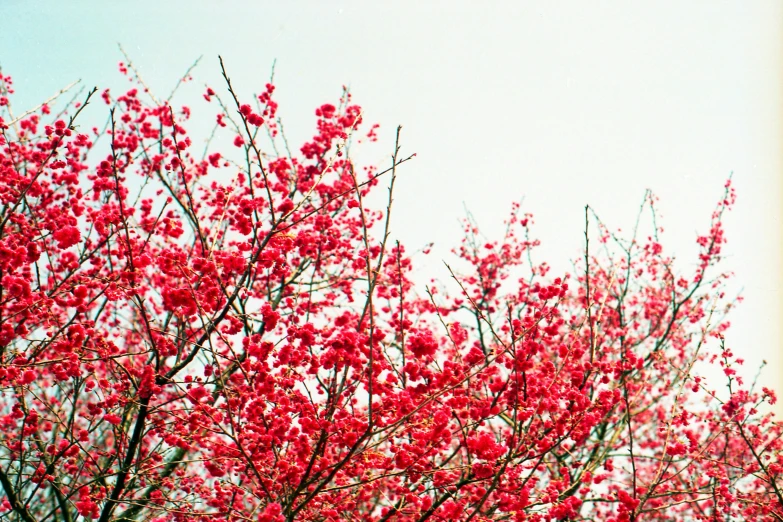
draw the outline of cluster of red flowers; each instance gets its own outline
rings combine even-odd
[[[586,209],[585,252],[572,273],[550,277],[547,264],[533,262],[532,217],[514,206],[502,241],[486,241],[469,219],[447,285],[418,288],[411,279],[414,257],[389,239],[394,181],[409,156],[402,155],[398,131],[390,165],[361,169],[350,152],[360,133],[375,140],[376,126],[362,131],[362,112],[348,94],[316,109],[316,136],[293,152],[279,128],[273,85],[251,98],[232,85],[224,69],[225,89],[206,89],[207,108],[218,107],[216,132],[230,132],[237,150],[196,154],[186,126],[191,109],[156,100],[142,84],[115,98],[107,89],[100,95],[110,114],[105,130],[83,131],[77,122],[103,112],[94,92],[55,115],[49,104],[14,117],[11,77],[0,77],[0,451],[0,519],[26,522],[56,520],[252,521],[597,520],[783,520],[781,426],[758,408],[775,400],[772,390],[749,387],[735,373],[740,361],[722,341],[727,308],[718,263],[725,240],[721,223],[735,196],[728,182],[691,273],[680,274],[653,229],[649,237],[617,238]],[[388,182],[388,205],[381,212],[367,207],[365,197],[383,181]],[[708,382],[696,373],[698,361],[722,365],[726,382]],[[132,66],[121,64],[120,71],[134,79]],[[655,210],[649,194],[643,206]]]

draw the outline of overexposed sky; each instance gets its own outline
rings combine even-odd
[[[394,127],[403,124],[403,148],[419,157],[400,172],[392,232],[412,251],[433,240],[436,247],[419,272],[422,279],[445,276],[440,261],[460,238],[458,221],[467,205],[489,236],[498,234],[511,203],[524,198],[524,208],[536,214],[536,235],[545,242],[539,255],[559,271],[567,270],[583,245],[583,205],[590,204],[609,226],[630,228],[647,187],[660,197],[665,249],[675,253],[684,271],[695,263],[695,233],[708,231],[710,214],[731,172],[739,195],[736,210],[727,217],[727,267],[735,271],[735,291],[741,288],[746,301],[734,313],[728,343],[746,358],[750,376],[763,358],[771,362],[763,383],[776,384],[783,373],[783,225],[783,3],[778,1],[608,2],[367,2],[341,1],[281,3],[261,2],[140,1],[111,3],[4,0],[0,4],[0,66],[16,79],[18,110],[32,106],[79,77],[88,86],[124,88],[115,66],[122,58],[116,43],[123,45],[152,89],[165,96],[196,57],[205,55],[179,101],[192,102],[195,114],[204,83],[222,88],[216,55],[222,54],[239,93],[259,92],[277,59],[275,76],[286,132],[297,143],[313,132],[313,108],[338,97],[342,84],[349,85],[367,120],[382,124],[379,143],[364,149],[368,160],[384,162],[393,145]]]

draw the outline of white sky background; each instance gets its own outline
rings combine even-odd
[[[312,135],[314,107],[337,98],[342,84],[349,85],[368,122],[381,122],[380,144],[366,147],[362,156],[381,163],[392,150],[395,125],[403,124],[403,151],[419,153],[417,159],[400,170],[393,219],[393,232],[411,251],[435,240],[433,253],[422,261],[418,277],[448,279],[440,262],[460,239],[459,219],[467,205],[489,237],[498,236],[512,201],[524,199],[524,209],[536,214],[535,234],[545,242],[536,259],[547,260],[557,272],[567,270],[583,245],[583,207],[589,203],[609,226],[630,229],[647,187],[659,195],[666,251],[675,253],[682,270],[691,270],[696,256],[695,236],[708,230],[710,214],[731,171],[738,194],[737,208],[726,218],[728,238],[726,267],[735,271],[734,289],[742,288],[745,301],[733,314],[728,344],[748,360],[745,371],[752,376],[763,358],[771,363],[762,382],[777,387],[782,374],[783,266],[783,3],[777,1],[621,2],[346,2],[295,3],[174,1],[105,3],[5,0],[0,3],[0,66],[16,79],[18,112],[38,103],[75,79],[119,93],[126,87],[115,70],[122,57],[115,44],[121,42],[152,89],[165,97],[192,60],[203,54],[192,85],[179,99],[212,122],[214,107],[197,103],[205,82],[222,89],[216,55],[223,55],[236,89],[248,97],[267,81],[273,59],[277,59],[275,81],[286,131],[293,144]]]

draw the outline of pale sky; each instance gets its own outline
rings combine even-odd
[[[609,226],[629,229],[647,187],[659,195],[665,246],[688,271],[694,262],[696,233],[708,231],[710,214],[731,172],[739,195],[736,210],[727,217],[727,268],[735,270],[734,290],[741,290],[746,300],[734,313],[727,343],[747,360],[746,375],[753,375],[762,358],[771,363],[761,383],[777,386],[783,371],[783,248],[783,2],[776,1],[538,2],[216,2],[196,1],[72,2],[4,0],[0,3],[0,66],[15,78],[17,111],[33,106],[75,79],[118,92],[125,86],[117,72],[121,42],[152,89],[165,96],[196,57],[205,55],[179,101],[203,108],[197,101],[205,83],[222,88],[216,55],[223,55],[236,88],[248,95],[261,89],[276,58],[275,81],[287,135],[299,143],[313,131],[313,108],[338,97],[343,84],[349,85],[367,120],[382,124],[379,143],[365,149],[362,157],[384,162],[393,145],[394,127],[403,124],[403,149],[419,156],[400,172],[392,227],[395,235],[413,251],[432,240],[436,246],[416,276],[447,279],[440,261],[461,237],[457,221],[468,207],[490,237],[499,233],[511,202],[524,198],[524,208],[536,214],[536,234],[545,243],[538,256],[562,272],[583,248],[583,205],[590,204]]]

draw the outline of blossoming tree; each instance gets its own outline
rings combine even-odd
[[[747,385],[735,372],[739,361],[723,341],[727,301],[718,264],[725,240],[721,221],[735,199],[728,182],[705,234],[697,238],[701,253],[693,271],[681,274],[660,245],[656,221],[650,236],[617,237],[586,207],[584,256],[571,273],[550,275],[547,265],[533,262],[532,217],[514,206],[501,241],[484,241],[471,220],[465,222],[465,238],[444,270],[450,284],[422,288],[411,281],[413,257],[389,239],[395,179],[412,156],[402,153],[399,128],[389,164],[368,168],[357,165],[351,152],[359,138],[376,139],[349,94],[316,110],[316,135],[295,150],[281,133],[272,84],[253,97],[231,83],[205,90],[203,111],[217,113],[215,126],[233,134],[233,150],[198,152],[186,126],[191,110],[150,94],[128,63],[120,70],[139,84],[119,96],[94,90],[66,105],[53,99],[22,115],[13,113],[13,80],[0,74],[0,448],[0,519],[12,521],[240,521],[609,520],[783,520],[780,426],[759,405],[776,400],[772,391]],[[709,382],[697,373],[699,362],[721,365],[726,382]],[[369,209],[367,195],[388,187],[386,208]],[[106,129],[82,129],[81,120],[108,115]],[[655,215],[655,198],[648,193],[641,210]]]

